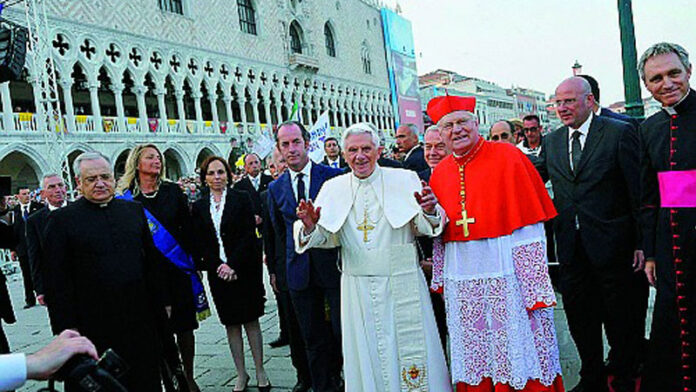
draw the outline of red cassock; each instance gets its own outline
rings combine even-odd
[[[475,147],[471,149],[473,156],[456,157],[451,155],[444,159],[434,170],[431,177],[430,184],[440,204],[446,211],[449,221],[444,233],[444,242],[457,241],[468,241],[505,236],[518,229],[554,218],[557,213],[540,176],[529,159],[515,146],[505,143],[488,142],[481,139]],[[495,383],[489,378],[484,378],[480,385],[457,384],[456,392],[520,392],[507,384]],[[545,386],[537,380],[529,380],[522,391],[527,392],[564,392],[563,380],[559,375],[550,386]],[[468,225],[469,235],[465,237],[463,226],[456,224],[462,217],[461,177],[459,167],[464,161],[465,205],[468,217],[476,220]]]
[[[445,210],[450,221],[445,230],[443,242],[458,241],[467,241],[498,237],[511,234],[516,229],[551,219],[557,215],[554,205],[548,194],[540,176],[529,159],[515,146],[505,143],[488,142],[480,139],[481,145],[472,157],[467,156],[461,157],[449,156],[439,163],[432,173],[430,185],[440,204]],[[465,204],[468,218],[473,218],[476,222],[468,224],[469,236],[465,237],[463,227],[455,223],[462,218],[462,198],[460,194],[461,182],[458,162],[462,162],[468,160],[464,170],[466,200]]]

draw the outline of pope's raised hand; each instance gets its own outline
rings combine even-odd
[[[437,199],[428,184],[423,181],[420,181],[423,187],[420,193],[414,191],[414,195],[417,201],[423,210],[424,211],[429,214],[435,214],[435,207],[438,203]]]
[[[314,229],[320,217],[320,213],[321,207],[315,208],[311,200],[307,201],[301,200],[297,208],[296,214],[298,218],[303,222],[304,228],[305,233],[311,233]]]

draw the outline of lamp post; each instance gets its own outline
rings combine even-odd
[[[581,74],[582,74],[582,65],[576,60],[574,65],[572,67],[573,76],[577,76]]]
[[[632,0],[618,0],[618,7],[622,55],[626,114],[641,121],[644,117],[644,109],[642,99],[637,67],[637,57],[632,9]]]

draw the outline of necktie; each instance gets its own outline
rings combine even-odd
[[[334,168],[338,168],[338,163],[337,161],[333,161],[331,166]]]
[[[302,173],[298,173],[297,178],[297,199],[298,203],[302,200],[306,200],[306,193],[305,184],[303,180],[304,174]]]
[[[258,178],[254,178],[253,180],[252,178],[252,183],[256,191],[257,190],[258,192],[259,184],[259,180]]]
[[[26,221],[28,217],[28,206],[26,207],[22,207],[22,217],[24,221]]]
[[[577,130],[572,133],[571,157],[572,161],[572,168],[575,173],[579,165],[582,153],[582,147],[580,141],[580,137],[581,133]]]

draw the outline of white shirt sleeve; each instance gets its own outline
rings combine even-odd
[[[27,374],[25,354],[4,354],[0,355],[0,391],[8,391],[16,389],[23,385],[26,380]]]

